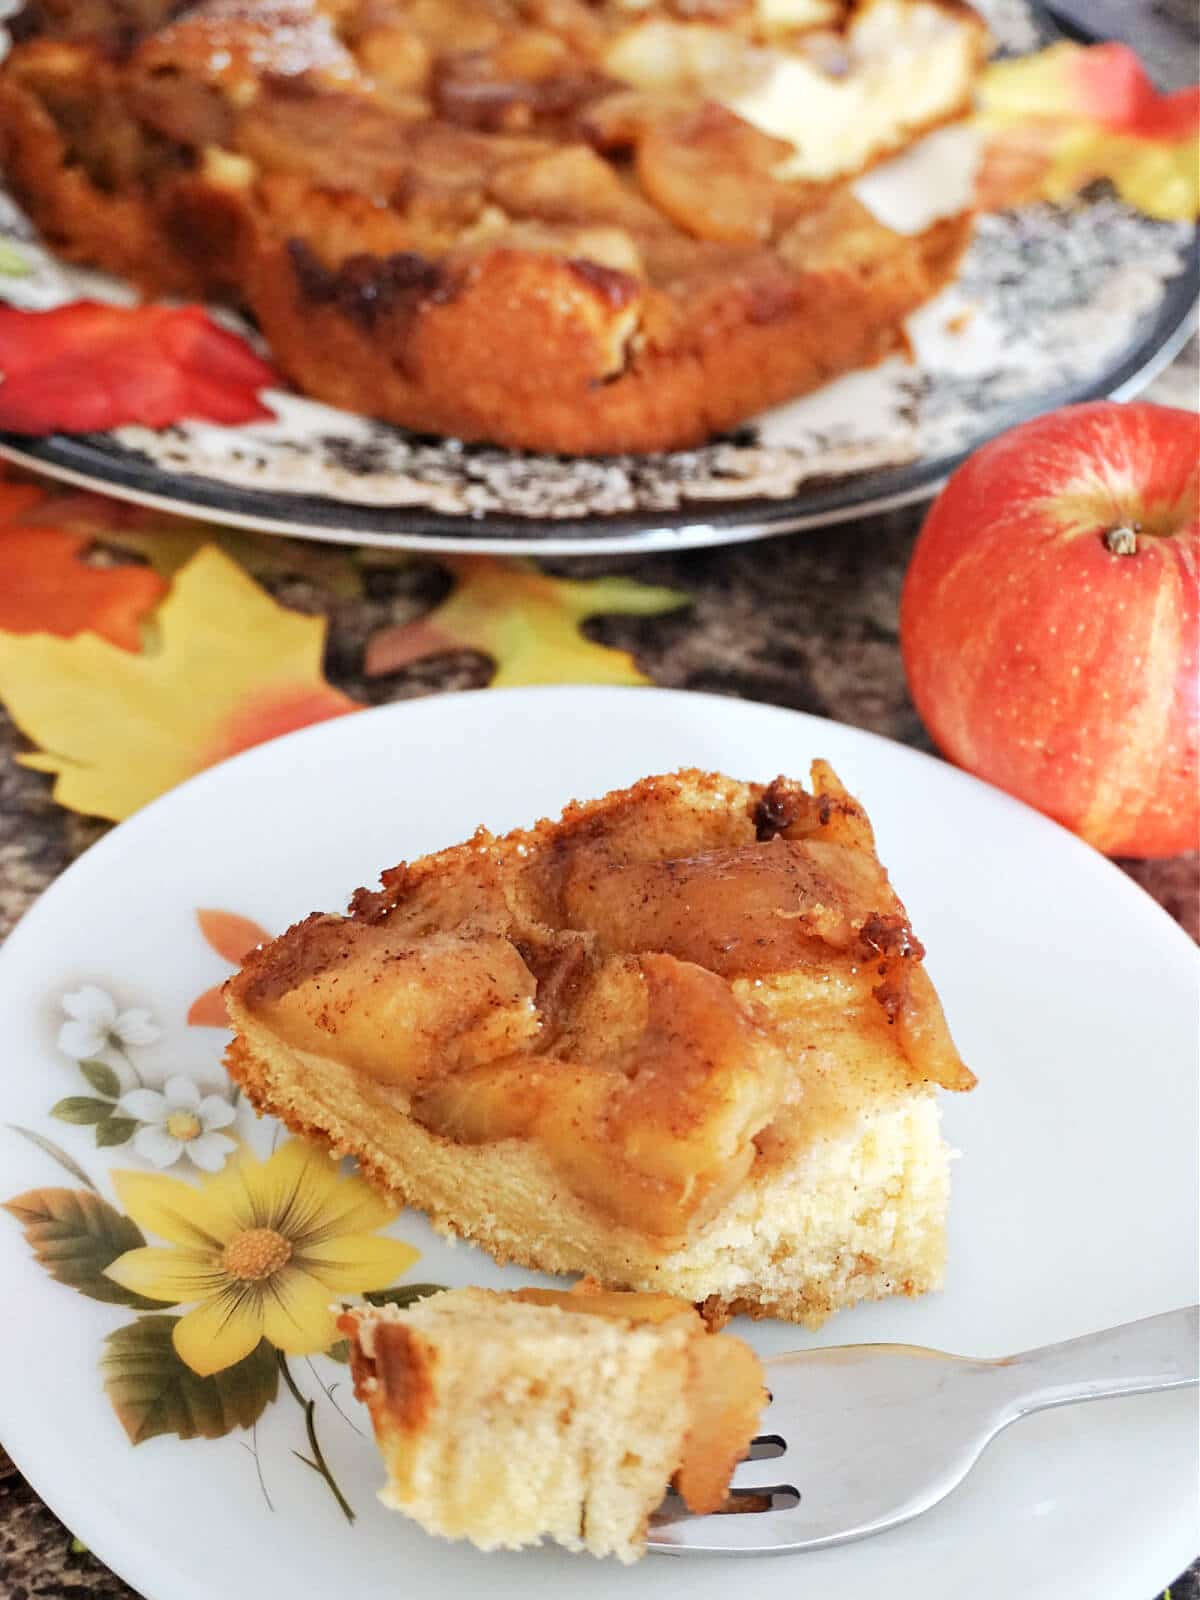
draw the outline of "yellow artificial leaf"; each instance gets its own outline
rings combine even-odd
[[[977,189],[978,203],[987,210],[1035,199],[1065,202],[1098,179],[1108,179],[1127,203],[1159,220],[1190,220],[1200,214],[1200,91],[1193,87],[1167,95],[1158,93],[1132,49],[1114,42],[1087,47],[1064,41],[1034,55],[991,63],[981,78],[976,123],[985,136],[985,152]]]
[[[220,550],[206,546],[183,567],[154,618],[154,641],[142,655],[130,654],[89,633],[65,640],[42,634],[20,636],[0,633],[0,697],[20,729],[40,747],[39,753],[19,758],[24,764],[56,774],[55,799],[74,810],[117,821],[196,772],[240,750],[305,725],[357,709],[357,704],[325,682],[321,668],[326,623],[281,607]]]
[[[1108,178],[1128,204],[1157,220],[1189,220],[1200,214],[1200,146],[1195,141],[1153,142],[1100,129],[1082,128],[1072,129],[1060,143],[1042,184],[1042,197],[1057,202],[1066,201],[1097,179]]]
[[[473,649],[490,656],[497,665],[491,687],[564,683],[641,684],[647,682],[629,653],[592,642],[579,630],[581,621],[600,614],[656,615],[691,603],[688,595],[619,578],[572,580],[547,576],[528,563],[501,560],[486,555],[446,559],[458,582],[448,599],[428,616],[410,624],[380,630],[368,643],[365,668],[368,675],[380,675],[430,655],[457,649]]]

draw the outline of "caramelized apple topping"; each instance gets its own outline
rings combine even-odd
[[[639,352],[676,344],[691,358],[690,329],[708,329],[722,289],[753,325],[795,311],[808,272],[869,272],[894,258],[896,238],[832,183],[864,163],[872,146],[841,158],[847,132],[809,127],[781,68],[835,79],[846,70],[897,72],[928,41],[943,41],[969,82],[970,43],[983,29],[953,0],[477,0],[82,0],[26,0],[4,76],[27,87],[50,115],[73,163],[106,193],[131,192],[184,239],[215,213],[253,250],[261,232],[273,247],[297,237],[329,268],[358,255],[481,253],[489,244],[573,256],[638,280],[652,291],[637,314],[567,334],[566,346],[601,341],[601,355],[577,360],[582,382],[600,384],[627,371]],[[214,213],[195,191],[232,160],[244,169],[244,181],[223,187]],[[510,223],[621,232],[582,239],[505,233]],[[521,292],[548,303],[572,292],[554,266]],[[806,142],[821,156],[815,169],[796,160]],[[231,292],[244,274],[232,264],[223,270]],[[278,205],[287,179],[294,183],[282,213]],[[888,52],[899,33],[900,68]]]
[[[615,169],[583,144],[558,148],[533,158],[504,165],[490,178],[490,196],[511,216],[582,226],[613,225],[628,228],[653,228],[661,224],[657,212],[621,179]]]
[[[771,238],[777,210],[788,200],[788,190],[772,176],[773,170],[789,153],[789,148],[713,102],[696,111],[650,123],[636,145],[636,172],[647,194],[673,222],[698,238],[733,243],[758,243]]]
[[[603,1317],[610,1320],[656,1325],[682,1318],[695,1325],[697,1333],[703,1328],[698,1313],[690,1302],[666,1293],[604,1290],[592,1278],[584,1278],[566,1291],[528,1288],[511,1292],[511,1298],[522,1303],[556,1307],[568,1313]]]
[[[718,1511],[725,1502],[734,1468],[743,1457],[758,1427],[758,1420],[766,1400],[762,1369],[752,1350],[739,1339],[708,1337],[694,1339],[689,1346],[688,1404],[691,1418],[682,1461],[674,1479],[675,1488],[693,1513],[706,1514]]]

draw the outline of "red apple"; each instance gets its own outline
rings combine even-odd
[[[916,545],[901,601],[901,645],[912,698],[933,739],[951,760],[1049,814],[1110,855],[1164,856],[1195,848],[1200,834],[1198,728],[1200,705],[1200,418],[1190,412],[1144,404],[1100,402],[1070,407],[1020,425],[982,447],[955,472],[931,509]]]

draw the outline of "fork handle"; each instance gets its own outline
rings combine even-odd
[[[1200,1307],[1187,1307],[1026,1352],[995,1364],[1012,1380],[1009,1401],[1013,1418],[1046,1408],[1085,1400],[1175,1388],[1200,1382]]]

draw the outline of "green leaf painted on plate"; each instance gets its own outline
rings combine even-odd
[[[91,1191],[60,1188],[30,1190],[4,1203],[4,1208],[18,1220],[39,1263],[59,1282],[91,1298],[136,1309],[156,1308],[160,1305],[121,1286],[104,1275],[104,1269],[122,1253],[145,1245],[144,1235],[132,1221]]]
[[[28,258],[7,240],[0,239],[0,274],[11,276],[25,276],[31,273],[33,268]]]
[[[198,1376],[180,1358],[171,1339],[177,1316],[143,1316],[111,1332],[105,1340],[100,1365],[105,1391],[130,1442],[135,1445],[165,1433],[184,1439],[224,1437],[236,1428],[250,1428],[277,1395],[278,1371],[274,1349],[264,1340],[240,1362],[212,1376]]]
[[[95,1194],[99,1193],[94,1182],[77,1162],[65,1151],[51,1140],[35,1131],[16,1124],[8,1124],[9,1129],[18,1134],[40,1149],[78,1181],[83,1184]]]
[[[325,1353],[329,1359],[343,1365],[348,1364],[350,1357],[350,1343],[348,1339],[338,1339]]]
[[[138,1127],[137,1120],[118,1116],[111,1116],[95,1126],[95,1144],[101,1149],[126,1144]]]
[[[445,1291],[445,1286],[431,1283],[418,1283],[398,1285],[384,1290],[366,1292],[363,1297],[369,1303],[374,1306],[393,1305],[400,1307],[406,1307],[422,1299]]]
[[[121,1092],[120,1078],[112,1067],[100,1060],[84,1060],[79,1062],[80,1071],[92,1088],[99,1094],[113,1100],[117,1099]]]
[[[71,1096],[60,1100],[51,1108],[51,1115],[60,1120],[77,1125],[89,1125],[101,1122],[111,1115],[112,1109],[112,1101],[84,1096]]]

